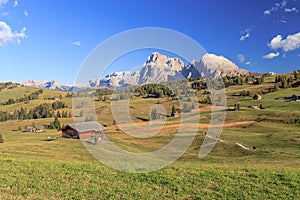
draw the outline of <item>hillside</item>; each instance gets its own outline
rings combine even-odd
[[[143,174],[129,174],[113,170],[96,161],[80,141],[64,139],[60,138],[61,132],[53,129],[46,129],[41,133],[25,133],[16,129],[20,127],[30,126],[33,122],[37,125],[48,124],[53,121],[53,117],[36,119],[16,120],[10,120],[0,123],[0,132],[4,139],[4,143],[0,145],[1,150],[0,159],[1,172],[4,181],[0,181],[0,193],[5,199],[32,198],[47,198],[50,193],[53,198],[60,199],[67,197],[75,199],[90,198],[97,196],[111,198],[169,198],[188,197],[192,199],[201,198],[210,199],[231,197],[248,199],[257,198],[271,199],[278,198],[287,199],[300,197],[300,170],[300,133],[299,129],[300,121],[299,101],[294,101],[290,98],[295,94],[300,94],[300,87],[291,87],[297,81],[294,72],[280,75],[267,75],[252,77],[224,77],[226,88],[227,108],[225,124],[220,138],[210,154],[203,159],[199,159],[198,154],[211,118],[211,107],[208,100],[210,95],[202,79],[187,79],[188,83],[196,92],[198,104],[189,100],[189,91],[178,92],[178,98],[182,98],[185,103],[199,105],[200,111],[200,121],[193,120],[199,113],[189,109],[186,114],[189,125],[197,125],[199,129],[196,136],[188,150],[173,164],[159,171]],[[95,103],[98,121],[108,127],[106,134],[109,140],[125,150],[138,153],[155,151],[159,149],[170,142],[174,137],[180,125],[180,116],[170,116],[174,105],[177,111],[179,106],[177,101],[168,90],[161,86],[148,84],[140,87],[127,88],[135,93],[130,98],[129,111],[134,122],[141,126],[158,123],[160,120],[149,123],[149,112],[153,105],[163,106],[168,116],[161,131],[152,137],[146,138],[137,138],[124,133],[114,122],[109,91],[97,90],[93,99]],[[40,104],[50,104],[61,101],[69,107],[56,110],[71,112],[72,99],[69,92],[43,89],[36,99],[0,106],[0,111],[14,112],[22,107],[28,110]],[[0,103],[6,102],[10,99],[17,100],[40,90],[36,88],[18,86],[13,88],[2,90],[0,98]],[[115,101],[124,101],[130,97],[121,92]],[[59,118],[62,124],[72,123],[74,118]],[[74,115],[79,116],[80,108],[75,108]],[[252,99],[255,94],[262,96],[260,100]],[[239,110],[234,109],[237,101],[239,105]],[[294,78],[292,83],[287,83],[290,77]],[[74,181],[82,184],[69,184]],[[154,131],[156,126],[150,126]],[[146,192],[141,194],[141,188]],[[78,92],[78,96],[85,94]],[[87,92],[93,94],[92,90]]]

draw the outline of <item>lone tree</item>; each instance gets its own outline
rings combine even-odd
[[[175,117],[176,110],[174,105],[172,106],[171,117]]]
[[[53,122],[50,123],[50,127],[48,128],[53,129],[61,130],[61,128],[60,121],[59,121],[57,116],[56,116]]]
[[[57,130],[61,130],[60,120],[59,122],[58,117],[55,117],[54,122],[53,121],[54,126]]]
[[[4,143],[4,140],[1,134],[0,135],[0,143]]]
[[[150,116],[151,120],[155,120],[159,118],[159,115],[156,109],[155,108],[151,110],[151,112]]]

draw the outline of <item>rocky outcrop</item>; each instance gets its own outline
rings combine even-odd
[[[242,69],[241,69],[234,63],[226,58],[222,56],[218,56],[213,54],[205,54],[199,62],[195,61],[193,61],[187,65],[187,66],[182,72],[185,77],[190,78],[207,77],[211,77],[222,76],[220,77],[228,76],[232,77],[236,76],[249,75],[249,71]]]
[[[130,72],[126,71],[128,72],[114,72],[109,74],[103,78],[102,79],[92,80],[88,83],[91,87],[108,86],[117,87],[121,86],[136,85],[138,84],[139,76],[140,78],[140,72],[138,71],[134,72]]]

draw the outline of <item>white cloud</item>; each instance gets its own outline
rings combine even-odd
[[[275,50],[278,49],[282,48],[285,52],[292,51],[296,49],[300,48],[300,32],[295,34],[287,36],[287,38],[285,39],[280,35],[278,35],[272,39],[270,43],[268,43],[268,46]]]
[[[28,17],[29,13],[25,10],[24,9],[24,14],[27,18]]]
[[[251,65],[251,62],[246,60],[246,56],[242,54],[238,54],[237,56],[240,63],[244,63],[246,65]]]
[[[298,13],[298,9],[294,7],[292,8],[285,8],[285,12],[294,12]]]
[[[0,0],[0,8],[8,2],[8,0]]]
[[[238,54],[237,56],[240,63],[244,63],[246,59],[246,57],[242,54]]]
[[[278,11],[290,13],[291,12],[297,12],[298,14],[298,9],[296,7],[290,8],[286,7],[288,6],[287,4],[287,0],[283,0],[279,3],[275,3],[271,8],[264,11],[264,15],[267,16],[271,15],[273,12],[277,12]]]
[[[240,32],[241,38],[240,36],[240,41],[244,41],[245,40],[251,36],[250,33],[255,26],[251,26],[253,27],[249,27],[244,30]]]
[[[280,20],[281,23],[287,23],[287,21],[285,20]]]
[[[271,10],[266,10],[265,12],[264,10],[264,15],[270,15],[271,14]]]
[[[248,31],[247,33],[243,35],[240,37],[240,41],[243,41],[250,37],[250,33]]]
[[[16,7],[18,6],[18,0],[15,0],[13,6]]]
[[[25,27],[17,33],[13,33],[10,26],[4,22],[2,21],[0,21],[0,47],[5,46],[10,43],[16,43],[20,44],[21,43],[21,39],[26,38],[26,29]]]
[[[271,59],[279,56],[281,54],[278,52],[276,53],[270,53],[262,57],[265,59]]]
[[[76,41],[72,43],[72,45],[77,46],[81,46],[81,41]]]

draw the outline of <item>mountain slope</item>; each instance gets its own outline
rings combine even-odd
[[[250,75],[249,71],[242,69],[241,69],[234,63],[226,58],[222,56],[218,56],[214,54],[205,54],[199,62],[195,61],[193,61],[187,65],[187,67],[182,71],[183,75],[187,78],[209,77],[211,77],[222,76],[220,77],[228,76],[232,77],[235,76]]]

